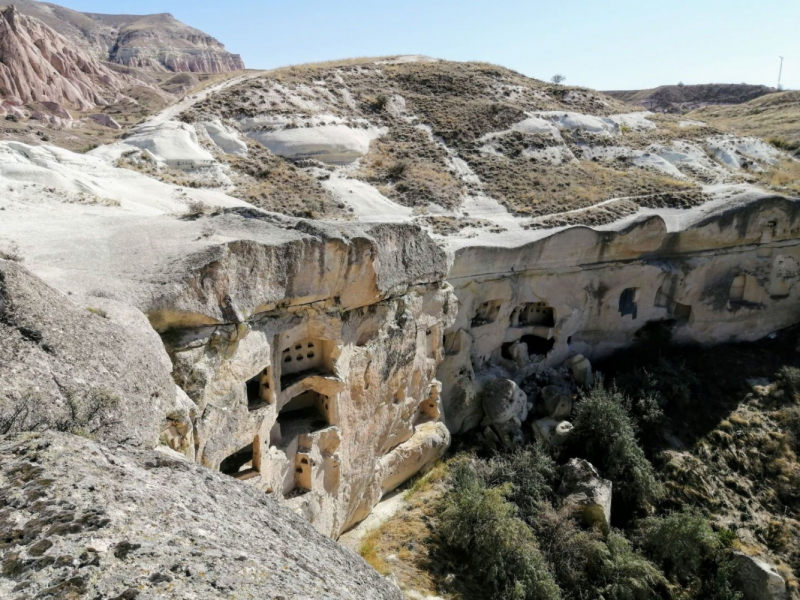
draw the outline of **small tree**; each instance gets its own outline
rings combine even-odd
[[[551,82],[556,85],[559,85],[564,82],[566,78],[564,75],[560,74],[556,74],[551,78]]]

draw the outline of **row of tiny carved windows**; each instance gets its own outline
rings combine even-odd
[[[284,363],[292,362],[292,356],[288,355],[291,349],[287,348],[283,350],[283,354],[288,356],[284,356]],[[306,358],[311,359],[315,358],[315,353],[312,351],[306,354]],[[302,354],[297,354],[294,360],[298,361],[302,361],[304,358]],[[294,349],[299,351],[302,350],[303,346],[302,344],[296,344]],[[315,347],[313,342],[307,342],[307,348],[311,349]]]

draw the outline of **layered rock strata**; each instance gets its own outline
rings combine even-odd
[[[12,6],[0,12],[0,100],[26,103],[33,102],[54,103],[54,113],[63,118],[70,118],[61,104],[84,110],[108,104],[125,84],[123,77],[113,72],[92,56],[38,20],[21,14]]]

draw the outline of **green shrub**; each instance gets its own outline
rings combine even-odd
[[[633,549],[631,545],[622,535],[613,532],[608,535],[605,544],[597,545],[595,555],[590,559],[596,572],[596,594],[592,597],[610,600],[655,600],[663,597],[663,593],[667,588],[667,581],[657,567]]]
[[[711,576],[707,576],[702,579],[699,591],[696,595],[697,600],[742,600],[743,594],[737,590],[734,583],[736,571],[736,566],[730,556],[726,555],[718,554],[716,562],[716,572]]]
[[[713,531],[705,518],[694,512],[684,511],[646,519],[640,525],[641,544],[645,550],[663,569],[667,575],[682,583],[687,583],[698,576],[704,561],[715,556],[723,545],[719,536]]]
[[[472,576],[492,591],[492,598],[515,600],[556,600],[561,598],[560,590],[547,569],[530,528],[516,516],[516,507],[506,499],[511,485],[492,488],[488,487],[471,462],[464,460],[452,466],[450,472],[452,489],[443,500],[439,525],[442,540],[451,548],[461,553]]]
[[[576,521],[573,512],[567,508],[557,511],[549,504],[545,504],[535,515],[531,523],[540,549],[550,566],[560,588],[567,598],[587,598],[596,597],[594,575],[590,568],[590,558],[598,553],[598,546],[604,546],[600,530],[583,530]]]
[[[783,390],[788,394],[793,397],[800,393],[800,368],[788,366],[783,366],[778,372],[776,376],[776,382],[779,388]]]
[[[507,498],[517,506],[523,519],[530,523],[530,517],[539,513],[542,505],[555,499],[554,487],[557,479],[557,469],[554,460],[549,456],[544,448],[537,446],[529,446],[509,454],[497,456],[488,461],[480,463],[479,472],[489,486],[493,487],[505,484],[512,484]]]
[[[539,512],[533,527],[541,550],[552,570],[565,598],[585,599],[604,598],[608,600],[650,600],[662,597],[668,583],[657,567],[636,551],[621,534],[612,531],[605,540],[598,530],[583,530],[577,524],[569,510],[556,511],[549,507],[545,507]]]
[[[624,500],[635,507],[644,508],[651,504],[660,496],[661,490],[653,468],[637,441],[634,425],[626,407],[627,399],[615,388],[607,389],[600,383],[581,399],[574,412],[574,428],[570,441],[571,447],[595,464],[605,476],[612,480],[615,488]]]
[[[695,374],[681,362],[673,362],[661,357],[655,363],[646,367],[638,367],[615,378],[615,384],[624,394],[633,398],[651,397],[662,411],[670,407],[681,411],[691,406],[692,398],[692,391],[699,383]],[[645,421],[653,420],[653,416],[644,411],[641,415]],[[634,417],[639,418],[638,414],[634,412]]]

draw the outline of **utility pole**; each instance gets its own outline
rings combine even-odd
[[[779,73],[777,89],[779,92],[781,89],[781,84],[782,68],[784,57],[780,55],[780,62]]]

